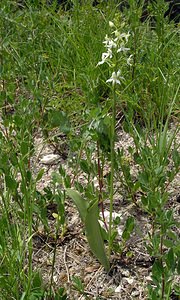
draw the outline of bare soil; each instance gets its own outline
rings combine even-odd
[[[91,299],[107,299],[111,300],[140,299],[147,299],[147,285],[151,283],[151,269],[153,264],[153,260],[147,252],[144,242],[147,237],[147,233],[151,230],[151,221],[146,213],[142,211],[139,207],[129,202],[126,198],[126,192],[121,190],[121,183],[116,181],[117,191],[114,201],[114,211],[121,216],[121,223],[119,227],[120,233],[123,229],[123,226],[128,216],[133,215],[136,220],[136,224],[135,229],[124,250],[122,255],[114,252],[111,257],[111,269],[108,274],[92,254],[89,248],[84,232],[83,226],[77,211],[70,199],[66,199],[65,210],[67,225],[66,231],[63,237],[59,236],[56,242],[55,235],[54,237],[56,220],[53,216],[53,213],[57,213],[57,208],[55,204],[48,205],[48,219],[50,231],[48,235],[40,226],[33,238],[34,249],[33,258],[34,269],[40,270],[44,280],[45,285],[49,286],[51,275],[53,255],[55,244],[57,244],[57,248],[53,281],[54,289],[64,286],[68,294],[68,299],[87,299],[73,288],[72,276],[76,276],[80,277],[84,285],[86,295]],[[35,139],[35,146],[36,152],[31,162],[31,166],[36,174],[43,167],[45,171],[43,177],[38,184],[38,189],[41,193],[44,188],[50,184],[52,172],[57,171],[61,163],[69,175],[73,176],[72,170],[68,166],[68,160],[64,159],[60,154],[58,159],[50,165],[46,165],[42,164],[41,159],[48,154],[52,154],[55,152],[53,147],[45,143],[41,135],[42,134],[38,134]],[[179,192],[180,175],[178,174],[172,183],[169,187],[169,200],[168,205],[174,209],[175,218],[178,218],[180,209]],[[128,157],[127,148],[134,145],[131,137],[120,128],[118,131],[118,140],[116,147],[123,147]],[[130,161],[133,176],[136,177],[137,171],[137,167]],[[171,299],[179,299],[172,295]],[[174,281],[179,282],[176,276]]]

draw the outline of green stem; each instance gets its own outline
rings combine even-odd
[[[103,166],[101,166],[100,151],[99,142],[97,142],[97,153],[98,161],[97,165],[98,169],[98,173],[99,189],[99,196],[98,205],[101,209],[102,216],[105,228],[106,228],[106,229],[108,233],[108,228],[105,218],[104,212],[103,195],[103,190],[102,192],[103,186]]]
[[[109,231],[108,248],[108,252],[109,258],[110,258],[112,246],[111,238],[112,228],[112,221],[113,205],[114,187],[114,166],[115,154],[114,150],[115,144],[115,134],[116,108],[116,93],[115,84],[113,87],[113,98],[112,109],[112,113],[111,132],[111,170],[110,189],[110,206],[109,225]]]
[[[32,277],[32,272],[33,274],[32,267],[32,255],[33,253],[32,236],[32,196],[30,192],[32,186],[30,187],[27,186],[26,178],[25,174],[26,170],[26,166],[23,162],[19,162],[18,164],[21,175],[22,180],[23,192],[24,199],[25,203],[24,218],[24,232],[26,236],[26,219],[28,222],[28,278],[26,291],[26,295],[29,296],[31,287]],[[32,182],[29,184],[32,185]]]
[[[57,248],[57,244],[59,233],[59,225],[57,225],[56,231],[55,244],[53,252],[53,256],[52,267],[51,272],[50,287],[50,297],[52,297],[53,287],[53,279],[55,267],[56,254]],[[58,221],[57,221],[58,223],[60,222]]]
[[[160,263],[161,261],[162,271],[163,269],[162,274],[162,283],[161,296],[162,300],[164,299],[165,291],[165,277],[163,265],[163,235],[161,232],[160,245],[160,249],[161,259]]]

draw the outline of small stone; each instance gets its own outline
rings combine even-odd
[[[140,292],[139,294],[139,291],[135,290],[136,291],[132,291],[131,296],[135,297],[139,296]]]
[[[132,278],[122,278],[128,282],[128,284],[130,284],[131,285],[134,281],[134,279]]]
[[[115,293],[120,293],[121,292],[121,288],[122,288],[120,284],[115,290]]]
[[[40,163],[47,165],[52,165],[58,163],[59,159],[60,159],[59,155],[55,154],[50,154],[43,156],[41,160],[40,159]]]
[[[127,270],[123,269],[121,272],[124,277],[126,278],[130,276],[130,272]]]

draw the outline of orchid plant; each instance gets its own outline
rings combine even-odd
[[[101,61],[98,62],[97,66],[107,63],[113,71],[110,78],[106,80],[106,83],[112,83],[112,107],[111,130],[111,168],[110,191],[110,211],[109,222],[108,245],[108,253],[110,257],[112,246],[112,223],[113,206],[114,184],[115,152],[115,127],[116,115],[117,89],[117,85],[121,85],[121,82],[125,81],[125,79],[122,75],[122,71],[119,68],[119,64],[126,60],[126,65],[131,65],[132,54],[127,57],[127,53],[131,49],[127,47],[128,40],[130,36],[130,32],[126,33],[121,33],[116,25],[110,20],[109,25],[113,30],[110,38],[107,34],[103,43],[106,49],[106,52],[103,51]]]
[[[115,158],[115,133],[116,111],[117,96],[118,86],[124,83],[126,79],[122,76],[122,72],[119,68],[120,63],[123,66],[131,65],[131,61],[132,55],[127,55],[130,49],[127,45],[130,34],[129,32],[125,33],[120,33],[119,29],[113,22],[109,22],[110,29],[112,27],[112,32],[110,36],[106,35],[103,43],[106,50],[102,54],[101,60],[97,63],[96,67],[99,67],[104,64],[108,64],[109,68],[112,72],[110,76],[106,81],[107,84],[112,84],[112,100],[110,110],[110,159],[111,163],[110,182],[109,186],[110,194],[110,209],[108,221],[108,227],[105,223],[106,233],[100,228],[99,219],[99,205],[98,201],[94,200],[89,202],[84,200],[82,196],[76,191],[70,188],[66,188],[67,193],[69,197],[73,200],[80,214],[82,220],[85,226],[86,234],[91,250],[108,272],[110,266],[109,261],[111,253],[113,247],[113,243],[114,239],[112,227],[113,221],[113,209],[114,187],[114,180]],[[106,240],[108,240],[108,256],[107,258],[104,243],[104,235]],[[104,223],[106,222],[104,219]]]

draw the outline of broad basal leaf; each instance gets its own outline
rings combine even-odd
[[[89,245],[93,253],[97,258],[102,265],[103,265],[107,272],[108,270],[109,272],[110,265],[108,259],[106,255],[103,239],[101,233],[100,225],[98,221],[99,214],[98,213],[98,203],[96,202],[97,203],[93,203],[93,205],[88,208],[86,217],[85,222],[86,235],[88,240]]]
[[[85,223],[86,213],[87,215],[88,202],[82,198],[82,196],[76,191],[72,189],[68,188],[66,190],[69,197],[72,199],[78,210],[81,218],[84,223]]]
[[[108,272],[110,267],[106,254],[105,250],[104,243],[100,226],[98,219],[99,218],[98,209],[98,202],[94,203],[93,204],[89,206],[89,203],[85,200],[83,198],[78,192],[69,188],[66,191],[69,197],[72,199],[78,210],[81,218],[83,222],[85,225],[85,229],[88,242],[92,252]]]

